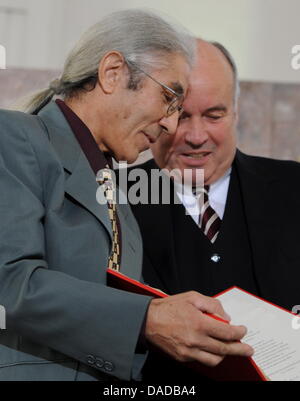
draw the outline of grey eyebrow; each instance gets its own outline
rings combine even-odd
[[[225,112],[227,111],[227,107],[223,105],[219,105],[212,107],[206,110],[206,112],[221,111],[225,111]]]

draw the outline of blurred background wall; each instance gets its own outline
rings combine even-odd
[[[107,13],[125,8],[138,7],[146,7],[154,9],[162,15],[167,14],[183,24],[194,34],[212,40],[220,41],[231,51],[237,63],[242,83],[242,92],[240,106],[239,137],[239,147],[249,153],[300,161],[300,70],[294,70],[291,65],[292,57],[292,47],[300,44],[300,0],[185,0],[112,0],[108,2],[103,0],[0,0],[0,45],[5,46],[7,68],[0,71],[0,107],[8,107],[16,98],[48,84],[49,80],[59,75],[66,55],[83,31]]]

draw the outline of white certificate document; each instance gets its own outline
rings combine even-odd
[[[300,381],[300,318],[280,308],[249,294],[238,288],[235,287],[215,298],[220,300],[225,310],[231,317],[231,324],[238,325],[243,325],[247,327],[248,331],[242,341],[254,347],[255,353],[253,359],[258,366],[271,381]]]

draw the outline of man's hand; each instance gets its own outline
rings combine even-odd
[[[230,320],[230,317],[225,313],[221,304],[218,300],[200,294],[193,291],[161,299],[155,299],[151,301],[148,311],[145,330],[146,339],[153,345],[159,348],[177,360],[183,362],[197,361],[205,365],[213,367],[220,363],[226,355],[252,356],[254,352],[250,346],[239,342],[247,332],[245,326],[234,326],[217,320],[204,314],[204,312],[216,315],[225,320]]]

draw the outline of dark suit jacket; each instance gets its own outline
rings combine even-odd
[[[300,266],[299,230],[300,224],[300,164],[295,162],[274,160],[260,157],[247,156],[238,150],[234,162],[240,179],[241,187],[250,239],[254,268],[260,293],[263,297],[290,310],[295,305],[300,304],[300,293],[299,288]],[[176,272],[177,261],[175,257],[174,240],[174,232],[180,228],[174,226],[171,212],[174,205],[139,205],[132,205],[132,209],[140,226],[144,244],[144,269],[143,274],[145,281],[157,286],[168,292],[169,280],[176,280],[176,276],[170,278],[170,272]],[[152,159],[139,167],[144,169],[149,175],[151,168],[158,168]],[[182,247],[188,239],[183,238]]]
[[[112,242],[112,232],[107,206],[98,204],[96,200],[96,192],[99,187],[91,168],[67,122],[55,102],[51,102],[35,117],[20,112],[0,111],[0,284],[0,304],[6,308],[6,330],[0,330],[0,380],[103,380],[109,374],[128,381],[135,376],[145,359],[145,354],[136,354],[136,346],[150,298],[112,289],[106,285],[106,270]],[[122,253],[121,268],[122,272],[137,279],[141,278],[142,246],[138,227],[128,205],[118,205],[118,213],[122,231]]]
[[[238,175],[244,204],[246,221],[248,228],[253,267],[257,282],[259,294],[266,299],[290,310],[295,305],[300,304],[300,255],[299,238],[300,216],[300,164],[295,162],[273,160],[259,157],[248,156],[237,150],[234,163]],[[169,293],[178,293],[181,286],[178,271],[185,272],[185,266],[178,266],[178,247],[183,247],[180,251],[184,253],[187,242],[193,239],[182,237],[182,242],[178,240],[182,232],[189,232],[175,225],[174,216],[174,207],[180,207],[183,214],[185,210],[182,205],[144,205],[138,204],[131,206],[140,226],[144,245],[143,277],[146,282]],[[184,368],[182,364],[177,363],[155,353],[151,353],[144,368],[145,380],[152,381],[189,382],[197,382],[204,379]],[[152,159],[139,167],[145,170],[149,176],[152,168],[158,168]]]

